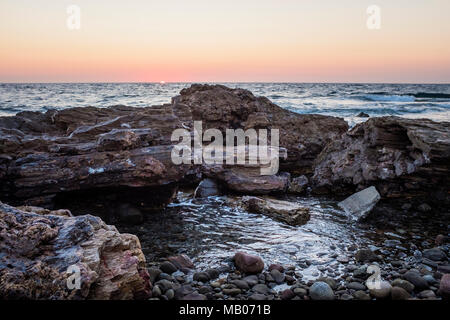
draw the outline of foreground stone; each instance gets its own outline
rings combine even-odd
[[[441,279],[439,291],[440,291],[440,293],[445,299],[450,300],[450,274],[444,274]]]
[[[148,299],[151,294],[149,275],[145,267],[145,258],[141,250],[140,242],[136,236],[128,234],[120,234],[114,226],[106,225],[100,218],[89,215],[75,217],[63,216],[48,211],[44,216],[32,211],[23,211],[0,202],[0,272],[0,297],[7,299]],[[67,285],[68,277],[75,274],[66,272],[80,270],[80,289],[70,290]]]
[[[264,268],[264,263],[262,259],[260,257],[242,252],[237,252],[234,257],[234,262],[237,268],[241,271],[245,273],[260,273]]]
[[[291,202],[274,199],[254,197],[250,196],[242,197],[242,203],[249,212],[253,212],[263,214],[268,216],[274,219],[279,221],[284,222],[290,225],[302,225],[308,222],[310,218],[309,208],[301,206],[295,203]]]
[[[338,206],[344,210],[349,218],[355,221],[363,219],[369,214],[381,197],[376,188],[372,186],[356,193],[352,195],[344,200],[338,203]]]

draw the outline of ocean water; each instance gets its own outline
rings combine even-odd
[[[392,115],[410,118],[427,118],[437,121],[450,121],[450,84],[329,84],[307,83],[220,83],[232,87],[241,87],[251,91],[258,96],[265,96],[275,103],[282,107],[301,114],[313,113],[343,117],[351,125],[366,120],[355,116],[361,112],[374,116]],[[191,83],[81,83],[79,84],[0,84],[0,116],[10,116],[22,111],[45,111],[51,109],[59,109],[88,106],[105,107],[115,105],[126,105],[140,107],[169,103],[172,97],[178,94],[182,88],[189,87]]]

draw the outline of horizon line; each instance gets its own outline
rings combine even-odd
[[[6,84],[159,84],[163,85],[170,84],[221,84],[225,83],[236,84],[253,84],[257,83],[262,84],[328,84],[388,84],[393,85],[397,84],[414,85],[450,85],[450,81],[448,82],[355,82],[345,81],[341,82],[337,81],[323,82],[314,81],[310,82],[306,81],[168,81],[170,82],[164,81],[165,82],[157,81],[90,81],[86,82],[82,81],[76,81],[72,82],[68,81],[61,81],[47,82],[34,81],[30,82],[0,82],[1,85]]]

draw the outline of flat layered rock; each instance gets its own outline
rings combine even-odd
[[[246,196],[241,199],[242,204],[249,212],[253,212],[263,214],[272,218],[279,221],[286,223],[290,225],[302,225],[308,222],[310,218],[309,208],[301,206],[301,205],[291,202],[274,199],[254,197],[252,196]]]

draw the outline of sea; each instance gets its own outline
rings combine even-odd
[[[319,114],[343,117],[352,126],[367,119],[357,116],[362,112],[372,117],[390,115],[411,118],[426,118],[438,121],[450,121],[450,84],[395,84],[329,83],[219,83],[232,88],[242,88],[247,89],[257,96],[264,96],[281,107],[302,114]],[[139,107],[144,107],[169,103],[172,97],[178,95],[183,88],[189,87],[192,83],[49,83],[17,84],[5,83],[0,85],[0,116],[11,116],[22,111],[39,111],[44,112],[51,109],[61,109],[86,106],[105,107],[116,105],[125,105]]]

